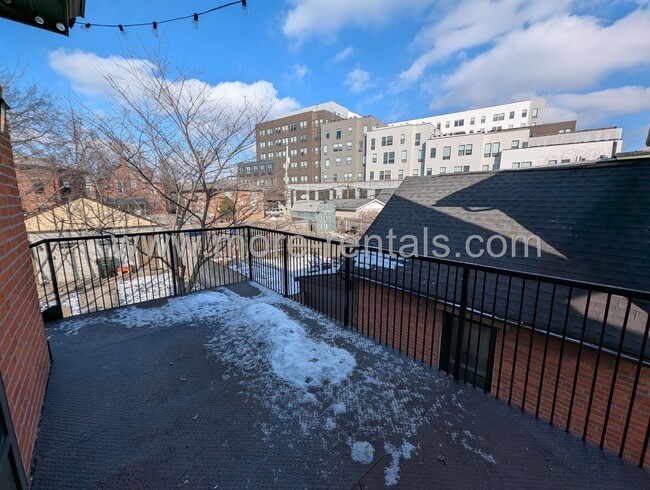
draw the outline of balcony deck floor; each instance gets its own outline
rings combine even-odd
[[[650,488],[650,473],[531,417],[466,385],[455,383],[443,373],[420,364],[357,333],[335,326],[315,313],[253,284],[241,283],[225,288],[66,320],[48,325],[53,362],[34,459],[32,488],[357,488],[375,488],[395,483],[404,488],[532,487]],[[310,340],[342,348],[353,356],[357,366],[338,384],[328,383],[305,389],[290,384],[273,371],[273,343],[260,328],[264,320],[245,316],[253,304],[273,305],[305,329]],[[372,446],[374,453],[357,451]]]

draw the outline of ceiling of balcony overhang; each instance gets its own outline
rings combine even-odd
[[[0,18],[4,18],[56,33],[68,36],[70,27],[74,25],[76,18],[80,16],[84,16],[86,0],[0,0]]]

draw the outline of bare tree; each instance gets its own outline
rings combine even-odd
[[[169,224],[172,229],[197,228],[238,224],[256,209],[238,188],[234,188],[230,178],[235,175],[235,165],[249,156],[254,140],[255,125],[264,119],[271,107],[264,99],[233,93],[227,95],[178,69],[172,68],[168,61],[157,55],[147,60],[126,60],[121,76],[106,74],[113,109],[110,116],[99,121],[97,127],[102,139],[114,153],[154,189],[164,200],[173,217]],[[202,233],[195,244],[193,260],[185,259],[186,255],[177,250],[173,266],[180,292],[192,289],[203,267],[209,262],[216,251]],[[227,197],[231,204],[223,205]]]

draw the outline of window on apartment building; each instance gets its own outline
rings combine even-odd
[[[497,156],[500,154],[500,143],[498,142],[494,142],[492,145],[492,156],[496,157]]]
[[[377,153],[373,153],[372,156],[372,163],[377,163]]]
[[[441,174],[445,174],[446,172],[446,167],[442,166],[440,167],[440,171],[439,173]]]
[[[436,124],[436,127],[439,131],[441,128],[441,123],[439,122]]]
[[[306,148],[301,148],[300,153],[303,156],[308,154],[308,149]]]
[[[458,156],[464,156],[465,154],[465,145],[459,145],[458,148]]]
[[[561,163],[570,163],[570,159],[561,159]]]
[[[352,126],[349,126],[348,129],[348,135],[352,135]]]
[[[297,141],[297,136],[291,136],[289,140],[291,144],[292,143],[296,143]]]
[[[266,148],[266,142],[262,141],[260,144],[260,148],[262,149]]]
[[[44,185],[41,179],[36,179],[32,181],[32,189],[35,194],[39,195],[43,195],[44,193]]]
[[[316,167],[320,166],[320,162],[319,160],[315,160],[314,162],[314,166]]]
[[[509,115],[509,119],[514,119],[515,117],[515,111],[510,111]]]
[[[471,117],[470,120],[470,125],[474,125],[475,123],[475,117]]]
[[[418,151],[418,162],[422,162],[424,161],[424,157],[425,149],[423,148]]]
[[[333,146],[333,151],[338,152],[342,151],[343,149],[342,143],[335,143]]]
[[[308,162],[306,161],[301,161],[300,163],[300,167],[303,168],[307,168],[308,164]]]
[[[484,147],[484,157],[489,157],[491,156],[492,148],[492,144],[490,143],[486,143]]]
[[[307,127],[307,121],[301,121],[300,124],[300,128],[302,129],[306,129]]]
[[[526,118],[527,117],[527,113],[528,113],[527,109],[523,109],[522,112],[522,118]]]
[[[268,135],[272,134],[273,133],[273,129],[271,128],[267,128],[266,133]]]
[[[370,171],[369,174],[369,180],[374,180],[374,171]]]
[[[340,140],[342,136],[342,132],[341,129],[337,128],[335,132],[335,138],[338,140]]]
[[[531,117],[532,119],[536,119],[538,116],[538,108],[534,108],[532,111]]]
[[[283,138],[282,140],[282,144],[286,146],[287,145],[289,140],[287,139],[289,138]],[[305,139],[306,141],[306,138]]]
[[[328,158],[329,159],[325,159],[325,166],[327,169],[330,165],[330,159]]]
[[[462,172],[463,167],[461,166],[454,166],[454,173],[457,173]]]
[[[363,133],[364,135],[367,134],[368,130],[368,126],[366,125],[364,125],[363,128]]]
[[[298,150],[296,149],[291,149],[290,152],[290,156],[297,156]]]
[[[446,121],[445,124],[445,128],[450,128],[450,121]]]
[[[295,161],[291,161],[293,162],[290,162],[290,167],[294,169],[297,168],[298,164],[299,163]]]
[[[353,150],[352,149],[352,141],[348,141],[346,144],[346,149],[349,151]]]
[[[557,160],[555,159],[551,160],[548,160],[548,164],[550,165],[554,165],[557,164]]]
[[[330,137],[330,132],[328,129],[325,133],[325,139],[329,139]]]
[[[380,171],[380,180],[391,180],[391,171],[389,170],[385,171]]]
[[[525,161],[521,162],[521,168],[527,168],[532,166],[532,161]]]
[[[482,165],[482,171],[489,171],[489,165]]]
[[[443,154],[442,159],[445,160],[449,160],[451,157],[451,146],[447,146],[443,147]]]
[[[412,174],[414,176],[418,176],[419,174],[419,173],[418,169],[413,169]]]
[[[513,169],[520,168],[520,162],[514,162],[513,161],[512,166]]]
[[[346,163],[347,165],[351,165],[352,163],[352,156],[347,156],[346,159]]]
[[[339,157],[338,156],[335,160],[335,162],[336,166],[340,166],[341,164],[341,158]]]
[[[386,164],[394,164],[395,162],[395,152],[384,152],[383,155],[383,163]]]
[[[393,144],[393,137],[391,136],[383,136],[381,142],[381,146],[392,146]]]
[[[120,181],[116,181],[116,192],[119,194],[124,194],[124,187],[122,182]]]
[[[338,175],[337,173],[333,173],[332,177],[332,181],[335,182],[339,181],[338,180]]]
[[[464,126],[464,119],[454,120],[454,127],[460,127]]]
[[[434,147],[430,148],[430,158],[436,158],[436,149],[437,148]]]
[[[320,182],[318,181],[320,180],[318,175],[315,175],[313,178],[314,182],[316,183]]]
[[[300,176],[300,182],[303,183],[307,183],[308,181],[308,177],[306,176]]]
[[[432,169],[431,167],[427,167],[426,171],[426,175],[429,176],[433,175],[432,174]]]
[[[295,123],[291,123],[289,126],[289,130],[291,131],[295,131],[297,128],[297,124]]]
[[[371,146],[370,144],[371,148],[369,149],[374,150],[375,148],[375,138],[371,138]]]
[[[321,148],[317,147],[315,149],[315,153],[317,156],[320,152],[320,149]]]
[[[308,135],[306,134],[301,134],[300,141],[302,142],[306,142],[308,139]]]
[[[415,136],[415,146],[419,146],[421,143],[421,133],[416,133]]]
[[[473,149],[473,145],[471,144],[466,144],[465,147],[465,155],[467,156],[472,155]]]
[[[400,135],[400,144],[404,144],[405,142],[405,134],[403,133],[401,134]]]
[[[401,161],[402,163],[406,163],[407,161],[407,150],[402,150],[402,154]]]
[[[347,181],[351,181],[352,179],[352,173],[345,173],[344,176],[344,180]]]
[[[481,116],[480,123],[485,123],[486,121],[486,116]]]
[[[519,147],[519,140],[512,140],[511,145],[511,149],[518,149]]]
[[[327,154],[328,152],[328,147],[329,146],[325,145],[323,147],[322,153],[323,151],[323,154]]]

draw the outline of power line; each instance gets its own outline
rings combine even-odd
[[[194,28],[198,29],[199,17],[219,10],[236,5],[241,5],[242,14],[247,16],[248,12],[247,0],[237,0],[224,4],[199,12],[195,12],[191,14],[158,21],[132,23],[112,24],[105,24],[88,22],[83,24],[81,28],[84,32],[93,27],[110,28],[117,28],[126,37],[126,28],[150,26],[154,35],[158,36],[158,25],[167,24],[173,22],[191,19]]]

